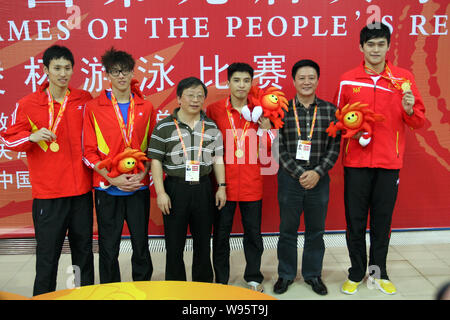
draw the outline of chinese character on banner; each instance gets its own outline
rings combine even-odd
[[[275,0],[268,0],[268,5],[273,5],[275,2]],[[294,4],[299,3],[300,0],[292,0],[293,5]],[[259,2],[261,0],[255,0],[255,4]]]
[[[131,0],[123,0],[124,4],[125,9],[126,8],[131,7]],[[108,0],[108,1],[103,4],[106,5],[107,5],[115,1],[116,0]],[[136,0],[139,2],[143,2],[145,0]]]
[[[26,152],[17,152],[17,159],[23,158],[27,158],[27,156]]]
[[[50,1],[28,0],[28,8],[35,8],[36,6],[36,4],[40,4],[40,3],[44,4],[55,3],[64,3],[66,8],[68,8],[73,6],[73,0],[68,0]]]
[[[0,94],[3,94],[1,95],[5,94],[5,90],[0,89]],[[3,75],[1,73],[0,75],[0,80],[4,79]],[[2,72],[4,69],[0,67],[0,72]]]
[[[0,144],[0,159],[4,157],[5,158],[9,160],[10,160],[13,158],[7,154],[7,152],[11,152],[10,150],[6,149],[5,150],[5,146],[4,144]]]
[[[167,110],[166,109],[163,113],[161,110],[158,110],[157,117],[156,116],[156,121],[159,122],[159,121],[164,119],[165,118],[170,115],[169,111]]]
[[[5,190],[7,189],[7,185],[8,183],[11,184],[13,183],[13,178],[12,174],[7,174],[4,169],[2,173],[0,173],[0,184],[3,184],[3,189]]]
[[[160,62],[153,63],[152,66],[160,68],[158,69],[160,70],[148,69],[145,68],[140,65],[137,69],[143,73],[144,73],[144,78],[143,78],[141,83],[140,90],[143,92],[144,88],[151,89],[154,85],[159,75],[159,87],[155,88],[159,92],[165,89],[165,83],[172,87],[174,86],[174,82],[172,82],[168,75],[174,68],[173,64],[165,71],[163,60],[164,62],[164,58],[157,55],[153,57]],[[142,56],[139,60],[145,64],[149,61]],[[145,75],[146,73],[151,74],[151,78],[148,84],[146,86],[148,79]]]
[[[37,85],[41,86],[47,77],[48,76],[44,73],[42,76],[38,73],[35,71],[40,69],[40,65],[43,61],[42,59],[38,59],[38,63],[36,66],[35,62],[34,57],[30,57],[30,64],[23,67],[27,70],[30,70],[27,78],[24,83],[28,86],[31,81],[32,87],[32,92],[35,92],[37,89]]]
[[[202,80],[207,87],[211,85],[213,82],[212,80],[206,81],[205,78],[205,71],[213,71],[214,69],[214,83],[216,88],[219,89],[226,89],[229,87],[226,85],[220,85],[220,73],[226,71],[229,65],[225,64],[224,66],[220,67],[219,59],[219,55],[215,55],[215,60],[214,67],[210,66],[206,66],[204,60],[204,56],[200,56],[200,80]]]
[[[265,56],[255,56],[254,61],[257,65],[257,69],[255,70],[255,74],[254,79],[259,78],[259,84],[262,89],[270,85],[276,87],[279,89],[283,88],[278,84],[279,78],[286,79],[286,74],[280,74],[285,72],[281,65],[285,62],[285,56],[281,55],[277,56],[273,56],[270,52]]]
[[[0,132],[3,131],[4,131],[8,128],[7,127],[8,116],[7,116],[2,112],[0,116]]]
[[[104,71],[104,67],[102,67],[102,64],[98,61],[97,57],[93,57],[93,63],[90,63],[86,58],[82,58],[82,62],[89,67],[91,72],[84,68],[80,70],[87,75],[83,86],[83,90],[86,90],[92,93],[95,88],[96,93],[103,90],[103,80],[107,80],[107,78],[102,76],[102,71]],[[97,84],[97,89],[95,87]],[[89,85],[90,82],[90,87]]]
[[[30,188],[31,186],[29,179],[29,171],[17,171],[16,174],[17,189],[24,188]]]

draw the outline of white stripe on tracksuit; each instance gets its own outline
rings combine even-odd
[[[337,107],[339,107],[340,103],[342,89],[344,85],[362,86],[365,87],[375,88],[386,91],[390,92],[394,92],[391,90],[380,86],[376,86],[376,82],[374,79],[374,85],[362,82],[351,81],[347,80],[344,80],[340,82],[339,92],[338,94]]]

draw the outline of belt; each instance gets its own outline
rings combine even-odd
[[[210,180],[209,177],[209,175],[205,175],[201,177],[200,177],[199,181],[185,181],[185,178],[173,176],[167,176],[166,180],[167,179],[169,181],[190,185],[198,185],[202,183],[204,183]]]

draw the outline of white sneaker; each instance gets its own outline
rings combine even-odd
[[[261,293],[264,292],[264,289],[262,284],[254,281],[251,281],[247,283],[249,289],[254,291],[261,292]]]

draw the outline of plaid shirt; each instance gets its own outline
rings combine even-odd
[[[306,108],[295,98],[301,134],[301,140],[307,140],[311,129],[315,106],[317,105],[317,116],[312,137],[312,141],[310,157],[309,161],[301,160],[296,159],[298,140],[299,140],[294,112],[291,99],[288,107],[289,111],[285,115],[284,120],[284,126],[279,131],[279,150],[280,166],[286,170],[292,177],[298,180],[303,172],[310,170],[315,170],[320,176],[324,176],[334,165],[338,159],[340,147],[340,133],[334,138],[327,136],[326,130],[332,121],[337,121],[335,115],[336,107],[329,102],[320,99],[316,97],[313,104]]]

